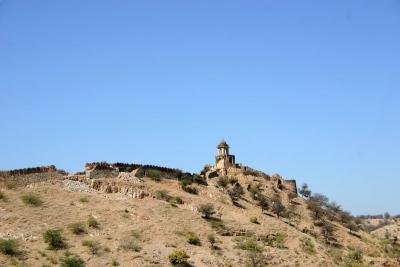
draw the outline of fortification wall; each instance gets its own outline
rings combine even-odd
[[[40,173],[49,173],[58,172],[57,168],[53,165],[49,165],[51,166],[43,166],[27,168],[10,170],[6,171],[0,171],[0,177],[18,176],[31,174]]]

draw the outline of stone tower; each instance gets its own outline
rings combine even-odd
[[[229,145],[223,140],[218,144],[217,148],[216,165],[215,164],[216,169],[220,170],[221,169],[227,169],[227,168],[235,166],[235,156],[229,154]]]

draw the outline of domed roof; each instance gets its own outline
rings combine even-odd
[[[229,148],[229,146],[226,142],[225,140],[222,140],[218,145],[217,149],[218,148]]]

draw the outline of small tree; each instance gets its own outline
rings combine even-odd
[[[263,212],[265,211],[263,210],[268,210],[270,205],[269,206],[269,202],[266,196],[260,194],[259,196],[258,194],[258,205],[261,207],[262,211]]]
[[[278,195],[276,196],[275,196],[272,207],[272,211],[279,217],[284,217],[286,214],[286,208],[282,203],[281,199]]]
[[[309,188],[307,184],[305,182],[300,189],[299,192],[303,197],[307,199],[311,196],[312,192]]]
[[[334,241],[335,239],[335,233],[336,229],[334,225],[331,223],[325,220],[322,221],[321,233],[324,237],[326,242]]]
[[[214,208],[213,204],[209,203],[205,203],[207,204],[200,204],[198,208],[198,210],[201,214],[202,212],[202,217],[208,219],[214,214],[216,213],[214,209]]]
[[[387,212],[384,213],[384,218],[385,220],[389,220],[391,217],[391,215]]]

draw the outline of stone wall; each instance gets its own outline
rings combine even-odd
[[[27,168],[10,170],[6,171],[1,171],[0,173],[0,177],[18,176],[30,174],[39,173],[51,173],[60,171],[53,165],[49,165],[51,166],[43,166]]]

